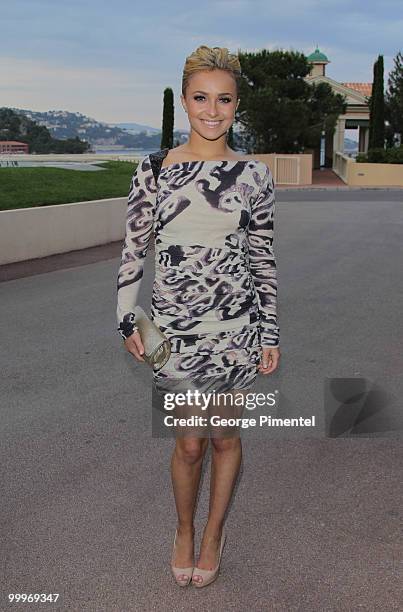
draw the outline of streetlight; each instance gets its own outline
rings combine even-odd
[[[326,143],[325,132],[326,118],[326,114],[323,121],[322,131],[321,133],[320,154],[320,170],[323,170],[325,165],[325,155]]]

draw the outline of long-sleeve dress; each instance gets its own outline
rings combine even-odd
[[[147,249],[153,232],[155,245],[155,272],[150,316],[171,341],[171,355],[165,366],[152,373],[156,389],[161,391],[193,389],[223,391],[249,388],[255,381],[262,347],[279,347],[279,328],[277,324],[277,285],[276,262],[273,250],[273,226],[275,206],[274,181],[269,167],[260,160],[211,160],[178,162],[162,167],[156,183],[148,154],[140,160],[132,178],[128,200],[125,237],[117,281],[117,311],[118,331],[124,339],[136,330],[133,310],[138,301]]]

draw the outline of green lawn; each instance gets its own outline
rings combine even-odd
[[[0,210],[42,206],[115,197],[127,197],[129,192],[131,179],[137,164],[133,162],[119,161],[109,161],[95,164],[107,169],[100,171],[86,171],[39,167],[0,168]]]

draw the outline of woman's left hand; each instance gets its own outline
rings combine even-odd
[[[258,371],[262,374],[269,374],[273,372],[277,368],[279,361],[281,353],[279,347],[262,347],[262,356],[260,364],[258,366]]]

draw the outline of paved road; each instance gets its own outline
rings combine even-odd
[[[360,192],[278,192],[275,241],[279,280],[279,318],[282,347],[281,367],[271,378],[259,377],[256,391],[280,390],[282,404],[289,413],[317,416],[317,427],[309,432],[279,432],[245,437],[242,470],[227,519],[228,540],[224,550],[221,574],[215,584],[204,590],[176,588],[170,575],[169,563],[176,519],[169,470],[173,440],[150,437],[151,373],[126,353],[115,329],[115,287],[118,258],[93,260],[83,258],[84,266],[66,254],[38,264],[27,263],[24,277],[0,283],[2,379],[1,383],[2,549],[2,610],[145,611],[304,611],[402,610],[402,578],[402,342],[403,256],[401,246],[403,223],[402,192],[364,190]],[[348,401],[366,406],[369,416],[355,437],[331,438],[325,437],[324,384],[327,379],[351,379],[360,391]],[[60,593],[58,604],[6,606],[8,592]],[[205,463],[196,524],[198,539],[208,511],[209,454]],[[153,269],[151,256],[147,263],[142,304],[148,306]]]

